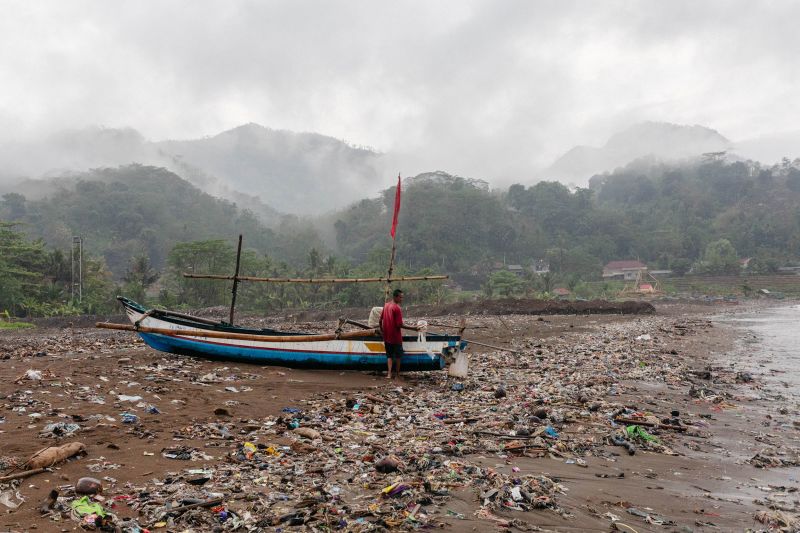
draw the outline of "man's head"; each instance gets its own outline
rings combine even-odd
[[[398,304],[401,304],[403,299],[403,291],[400,289],[395,289],[393,292],[393,301]]]

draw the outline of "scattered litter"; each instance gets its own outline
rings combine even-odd
[[[138,402],[144,399],[140,396],[122,395],[118,395],[118,400],[124,402]]]

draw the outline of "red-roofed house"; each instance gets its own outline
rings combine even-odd
[[[604,267],[602,276],[604,280],[636,280],[639,273],[647,271],[647,266],[643,263],[637,260],[622,260],[620,261],[611,261]]]

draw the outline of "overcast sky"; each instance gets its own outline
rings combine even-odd
[[[601,145],[610,133],[644,119],[708,125],[734,140],[795,129],[800,112],[800,30],[800,2],[708,1],[430,1],[165,1],[4,1],[0,5],[0,139],[24,138],[64,128],[132,126],[152,140],[202,137],[251,121],[273,128],[318,132],[403,155],[411,171],[439,169],[503,182],[533,172],[576,144]]]

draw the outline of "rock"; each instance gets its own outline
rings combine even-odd
[[[320,433],[312,428],[299,427],[292,430],[297,434],[301,436],[305,437],[311,440],[315,440],[320,438]]]
[[[541,420],[546,420],[548,417],[548,413],[547,409],[543,408],[539,408],[535,410],[534,410],[532,414],[536,417]]]
[[[102,482],[96,478],[88,477],[84,477],[79,479],[75,485],[75,490],[76,494],[85,495],[92,495],[101,493],[103,489]]]
[[[402,465],[402,461],[395,455],[390,455],[381,459],[375,463],[375,468],[378,472],[385,473],[389,473],[398,471]]]

